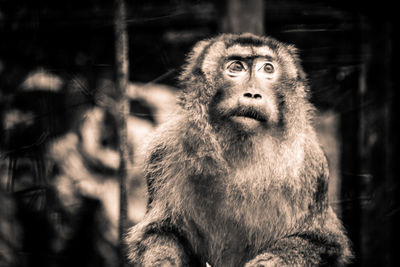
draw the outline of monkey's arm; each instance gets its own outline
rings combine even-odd
[[[148,156],[145,172],[148,188],[149,199],[148,204],[148,210],[143,220],[138,224],[131,228],[126,240],[128,247],[128,256],[133,265],[142,267],[192,266],[200,266],[199,261],[192,251],[191,246],[186,238],[182,228],[183,224],[181,221],[180,211],[172,208],[170,200],[173,200],[177,196],[170,185],[171,181],[175,179],[174,174],[178,172],[170,171],[175,169],[174,164],[176,164],[176,154],[166,142],[160,142],[154,144]],[[171,147],[177,147],[177,145]]]
[[[351,253],[349,249],[349,242],[342,229],[342,226],[330,206],[326,213],[314,218],[313,223],[308,230],[295,234],[286,237],[277,241],[271,248],[257,256],[246,264],[245,267],[262,266],[343,266],[351,259]]]
[[[160,213],[154,207],[139,224],[133,227],[128,235],[127,241],[129,250],[128,256],[134,267],[135,266],[147,267],[170,266],[197,266],[194,258],[188,245],[186,240],[177,227],[175,227],[171,220],[160,215]]]

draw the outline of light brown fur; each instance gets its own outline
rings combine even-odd
[[[223,35],[198,43],[189,56],[181,78],[183,89],[180,99],[181,109],[177,118],[162,127],[150,147],[146,170],[150,196],[148,212],[142,222],[132,228],[127,239],[130,248],[129,257],[136,266],[204,266],[207,261],[214,267],[223,266],[304,266],[317,265],[342,266],[350,259],[349,243],[336,216],[328,205],[326,196],[328,173],[327,163],[310,122],[313,109],[307,98],[307,83],[294,47],[285,45],[271,38],[245,34],[241,35]],[[273,55],[276,68],[276,78],[266,80],[256,87],[259,78],[247,78],[248,83],[225,77],[221,66],[226,58],[241,53],[257,56],[264,53]],[[268,118],[268,128],[262,124],[234,124],[226,119],[231,108],[244,99],[233,100],[241,91],[263,92],[263,105],[255,107]]]

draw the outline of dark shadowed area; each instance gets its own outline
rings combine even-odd
[[[132,159],[127,182],[128,198],[128,225],[139,223],[146,210],[147,192],[142,166],[145,146],[156,127],[174,116],[176,94],[179,90],[177,78],[186,55],[197,41],[224,32],[248,32],[269,35],[299,48],[301,58],[311,86],[311,101],[317,108],[315,124],[322,146],[328,158],[331,176],[329,192],[330,203],[343,222],[353,245],[355,258],[351,266],[400,266],[400,259],[397,254],[400,219],[399,165],[397,161],[398,140],[397,117],[400,99],[397,79],[397,47],[394,4],[386,0],[369,4],[359,1],[273,0],[226,0],[222,1],[190,0],[126,0],[130,82],[127,91],[130,107],[127,123],[127,146]],[[115,119],[113,104],[116,98],[114,32],[114,1],[101,1],[0,0],[0,266],[118,266],[119,179],[118,124]]]

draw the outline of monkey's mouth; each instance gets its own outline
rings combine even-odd
[[[267,118],[266,114],[265,114],[259,110],[251,107],[247,107],[245,108],[239,108],[232,111],[231,110],[230,116],[234,118],[243,119],[248,119],[255,120],[259,122],[263,123],[267,122]]]

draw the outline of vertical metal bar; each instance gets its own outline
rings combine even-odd
[[[126,184],[128,175],[128,171],[130,163],[130,156],[127,144],[127,117],[129,113],[129,103],[126,94],[127,87],[129,78],[129,74],[128,70],[129,66],[128,57],[128,36],[126,26],[126,10],[124,0],[115,0],[116,5],[114,23],[115,21],[115,59],[116,75],[117,105],[116,120],[118,127],[118,133],[120,161],[119,171],[118,171],[120,183],[120,205],[119,228],[119,259],[120,267],[126,266],[126,252],[124,240],[124,237],[127,226],[127,193]]]

